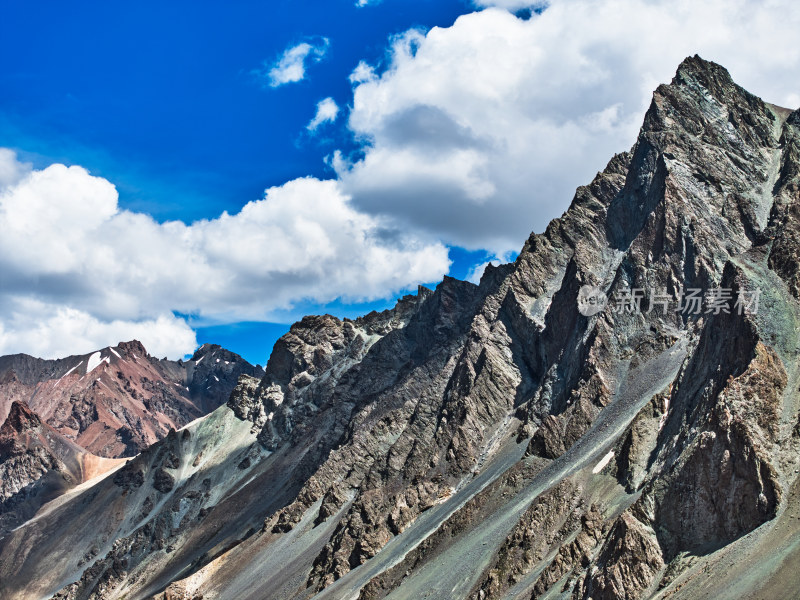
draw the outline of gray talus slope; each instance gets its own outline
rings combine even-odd
[[[798,179],[798,114],[773,108],[735,85],[723,68],[695,57],[684,61],[672,83],[657,90],[634,149],[613,158],[591,184],[578,190],[569,210],[542,234],[531,236],[514,264],[488,269],[479,286],[446,278],[436,289],[403,299],[394,310],[347,322],[328,317],[306,318],[277,344],[262,380],[243,379],[226,408],[155,446],[80,499],[0,540],[0,568],[8,598],[39,597],[63,587],[60,598],[145,598],[153,596],[220,598],[579,598],[702,597],[723,585],[704,575],[710,566],[750,560],[736,584],[743,595],[775,583],[798,554],[790,544],[768,562],[758,557],[794,523],[798,461],[797,333]],[[741,314],[732,303],[718,313],[687,314],[671,310],[605,311],[587,318],[578,312],[577,295],[583,285],[597,286],[613,298],[634,287],[676,294],[683,288],[763,291],[758,314]],[[95,520],[105,529],[97,536],[60,525],[66,515]],[[47,564],[63,564],[64,573],[35,584],[25,582]],[[93,542],[98,547],[82,565],[64,558],[67,547],[88,551]],[[222,424],[236,435],[211,435]]]

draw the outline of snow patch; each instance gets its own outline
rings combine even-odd
[[[91,355],[87,361],[86,372],[87,376],[90,373],[103,363],[110,364],[111,360],[109,356],[101,358],[101,350]]]
[[[612,450],[607,453],[597,464],[592,470],[592,473],[595,474],[599,473],[601,471],[607,466],[614,456],[614,451]]]
[[[219,378],[215,375],[214,374],[214,379],[218,382],[220,381]]]
[[[202,356],[195,362],[195,366],[198,366],[202,361],[205,357],[206,356]]]
[[[87,362],[86,372],[88,373],[94,370],[102,362],[101,357],[101,352],[98,351],[90,356]]]
[[[665,424],[668,417],[669,403],[669,397],[665,397],[663,403],[663,413],[660,419],[658,428],[661,432]]]
[[[122,359],[121,355],[116,351],[112,348],[109,348],[110,352],[112,352],[117,358]]]
[[[58,381],[62,381],[60,380],[67,376],[83,364],[83,360],[75,366],[68,370],[65,374],[60,377]]]

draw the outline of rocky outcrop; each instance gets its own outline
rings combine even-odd
[[[520,461],[511,468],[438,527],[437,531],[408,554],[396,565],[370,580],[361,590],[358,600],[376,600],[387,596],[401,585],[408,574],[431,560],[459,547],[464,541],[463,536],[469,535],[470,524],[490,517],[508,498],[522,489],[527,481],[541,470],[541,464],[526,464]],[[558,532],[567,531],[575,525],[572,515],[579,501],[574,488],[567,483],[562,483],[539,500],[526,513],[526,521],[531,530],[545,529],[553,536]],[[533,552],[524,545],[528,531],[520,529],[509,544],[499,552],[498,563],[489,572],[485,590],[481,590],[485,597],[499,596],[501,591],[497,584],[502,581],[506,570],[521,572],[520,563],[532,559]],[[555,504],[548,508],[550,502]]]
[[[779,178],[776,184],[776,201],[772,209],[771,221],[774,238],[769,258],[769,265],[787,284],[795,298],[800,298],[800,208],[797,199],[800,194],[800,109],[788,115],[781,136],[782,152],[783,156]]]
[[[787,383],[785,367],[774,351],[765,346],[747,322],[733,315],[709,324],[699,345],[695,362],[690,366],[672,397],[690,423],[681,425],[677,440],[665,444],[661,452],[670,469],[648,485],[642,502],[643,512],[651,511],[666,555],[671,558],[681,551],[706,552],[730,542],[775,516],[782,492],[777,470],[779,466],[775,446],[778,439],[782,396]],[[679,428],[671,421],[664,430],[668,434]],[[718,361],[707,360],[712,348],[718,353]],[[722,339],[726,339],[726,347],[719,346]],[[714,372],[708,372],[710,365],[715,367]]]
[[[44,436],[43,425],[36,415],[23,405],[15,402],[12,406],[8,417],[0,429],[0,512],[4,521],[8,521],[12,510],[15,506],[31,501],[31,497],[36,495],[38,482],[51,471],[62,472],[67,479],[71,477],[66,467],[49,449],[49,444],[42,443]]]
[[[469,597],[479,599],[501,597],[525,579],[545,558],[554,553],[554,557],[547,570],[540,575],[536,584],[537,594],[545,590],[565,574],[583,563],[583,558],[597,545],[602,529],[602,520],[595,506],[587,511],[579,490],[572,482],[564,481],[536,499],[523,515],[498,552],[494,564],[487,571],[482,582]]]
[[[665,566],[655,534],[644,525],[626,512],[616,520],[594,568],[587,574],[585,585],[579,586],[576,590],[578,597],[593,598],[600,600],[632,600],[643,597],[644,593],[648,591]],[[586,560],[585,565],[591,564]]]
[[[580,529],[574,539],[564,544],[559,548],[552,560],[537,579],[533,589],[532,598],[537,598],[543,596],[566,577],[574,578],[582,573],[590,563],[599,543],[607,532],[608,526],[597,509],[593,506],[592,509],[581,517]],[[617,532],[612,532],[612,540],[617,536]],[[625,552],[619,553],[631,559]],[[635,562],[639,560],[638,556],[632,561]]]

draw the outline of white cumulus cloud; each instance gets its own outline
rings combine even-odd
[[[318,102],[315,115],[306,127],[308,131],[313,132],[317,130],[322,124],[335,122],[338,116],[340,110],[338,105],[330,96]]]
[[[0,148],[0,190],[16,183],[31,169],[31,165],[19,162],[15,153],[9,149],[4,148]]]
[[[307,62],[319,62],[324,58],[331,44],[327,38],[320,38],[315,40],[303,42],[287,48],[279,58],[270,66],[266,70],[266,77],[271,87],[277,87],[287,84],[301,81],[305,78]]]
[[[410,230],[425,232],[450,244],[500,253],[518,249],[531,230],[540,231],[567,207],[577,186],[588,183],[615,153],[631,148],[656,85],[670,81],[681,59],[696,53],[727,66],[735,80],[768,101],[796,108],[800,103],[800,50],[795,33],[800,30],[800,4],[787,0],[553,0],[541,13],[524,20],[499,7],[461,16],[451,27],[409,32],[392,41],[389,65],[380,73],[361,63],[350,77],[356,85],[348,124],[358,139],[364,140],[363,155],[353,162],[340,155],[335,162],[344,190],[352,196],[354,205],[367,213],[389,215]],[[491,2],[506,8],[518,7],[516,2]]]
[[[60,305],[40,302],[29,298],[23,298],[13,302],[0,322],[0,355],[24,351],[29,354],[42,357],[59,358],[70,355],[87,353],[102,347],[133,339],[139,339],[153,356],[179,357],[192,352],[197,347],[196,334],[185,321],[169,313],[154,318],[135,321],[118,320],[102,321],[81,310]]]
[[[358,64],[349,77],[350,82],[354,84],[358,84],[373,80],[377,78],[374,67],[368,64],[366,61],[362,60]]]
[[[0,353],[28,352],[49,356],[102,346],[138,336],[154,353],[176,356],[192,350],[194,337],[186,323],[173,314],[186,314],[201,322],[232,322],[244,320],[267,320],[277,311],[287,310],[300,301],[327,302],[340,298],[353,302],[381,298],[421,283],[438,280],[449,269],[448,250],[441,244],[396,228],[385,218],[367,215],[354,209],[337,181],[303,178],[266,190],[264,198],[247,203],[240,212],[189,224],[176,221],[157,223],[150,216],[120,209],[115,186],[81,168],[55,164],[41,170],[31,170],[0,191],[0,341]],[[25,165],[12,165],[11,171],[25,169]]]

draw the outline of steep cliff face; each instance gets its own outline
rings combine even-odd
[[[202,421],[166,438],[87,493],[0,539],[0,592],[4,597],[115,598],[539,598],[646,598],[740,597],[796,589],[797,488],[800,453],[798,242],[799,113],[771,106],[738,87],[722,67],[695,57],[682,62],[673,81],[657,89],[633,150],[615,156],[590,184],[579,189],[567,213],[527,240],[515,264],[488,269],[478,286],[448,278],[435,288],[405,298],[392,310],[344,322],[329,316],[305,318],[277,343],[263,377],[242,377],[227,404]],[[60,525],[66,519],[98,519],[102,533],[93,536]],[[27,576],[49,560],[60,564],[59,574],[28,583]],[[609,298],[608,307],[587,312],[578,306],[588,293]],[[67,547],[86,548],[83,562],[65,553]]]
[[[263,371],[217,345],[205,344],[186,362],[154,359],[139,341],[131,341],[87,355],[49,361],[22,355],[0,356],[0,418],[4,419],[13,401],[24,402],[48,424],[64,436],[90,452],[108,458],[130,457],[164,437],[171,428],[178,428],[206,414],[226,402],[240,375],[261,376]]]

